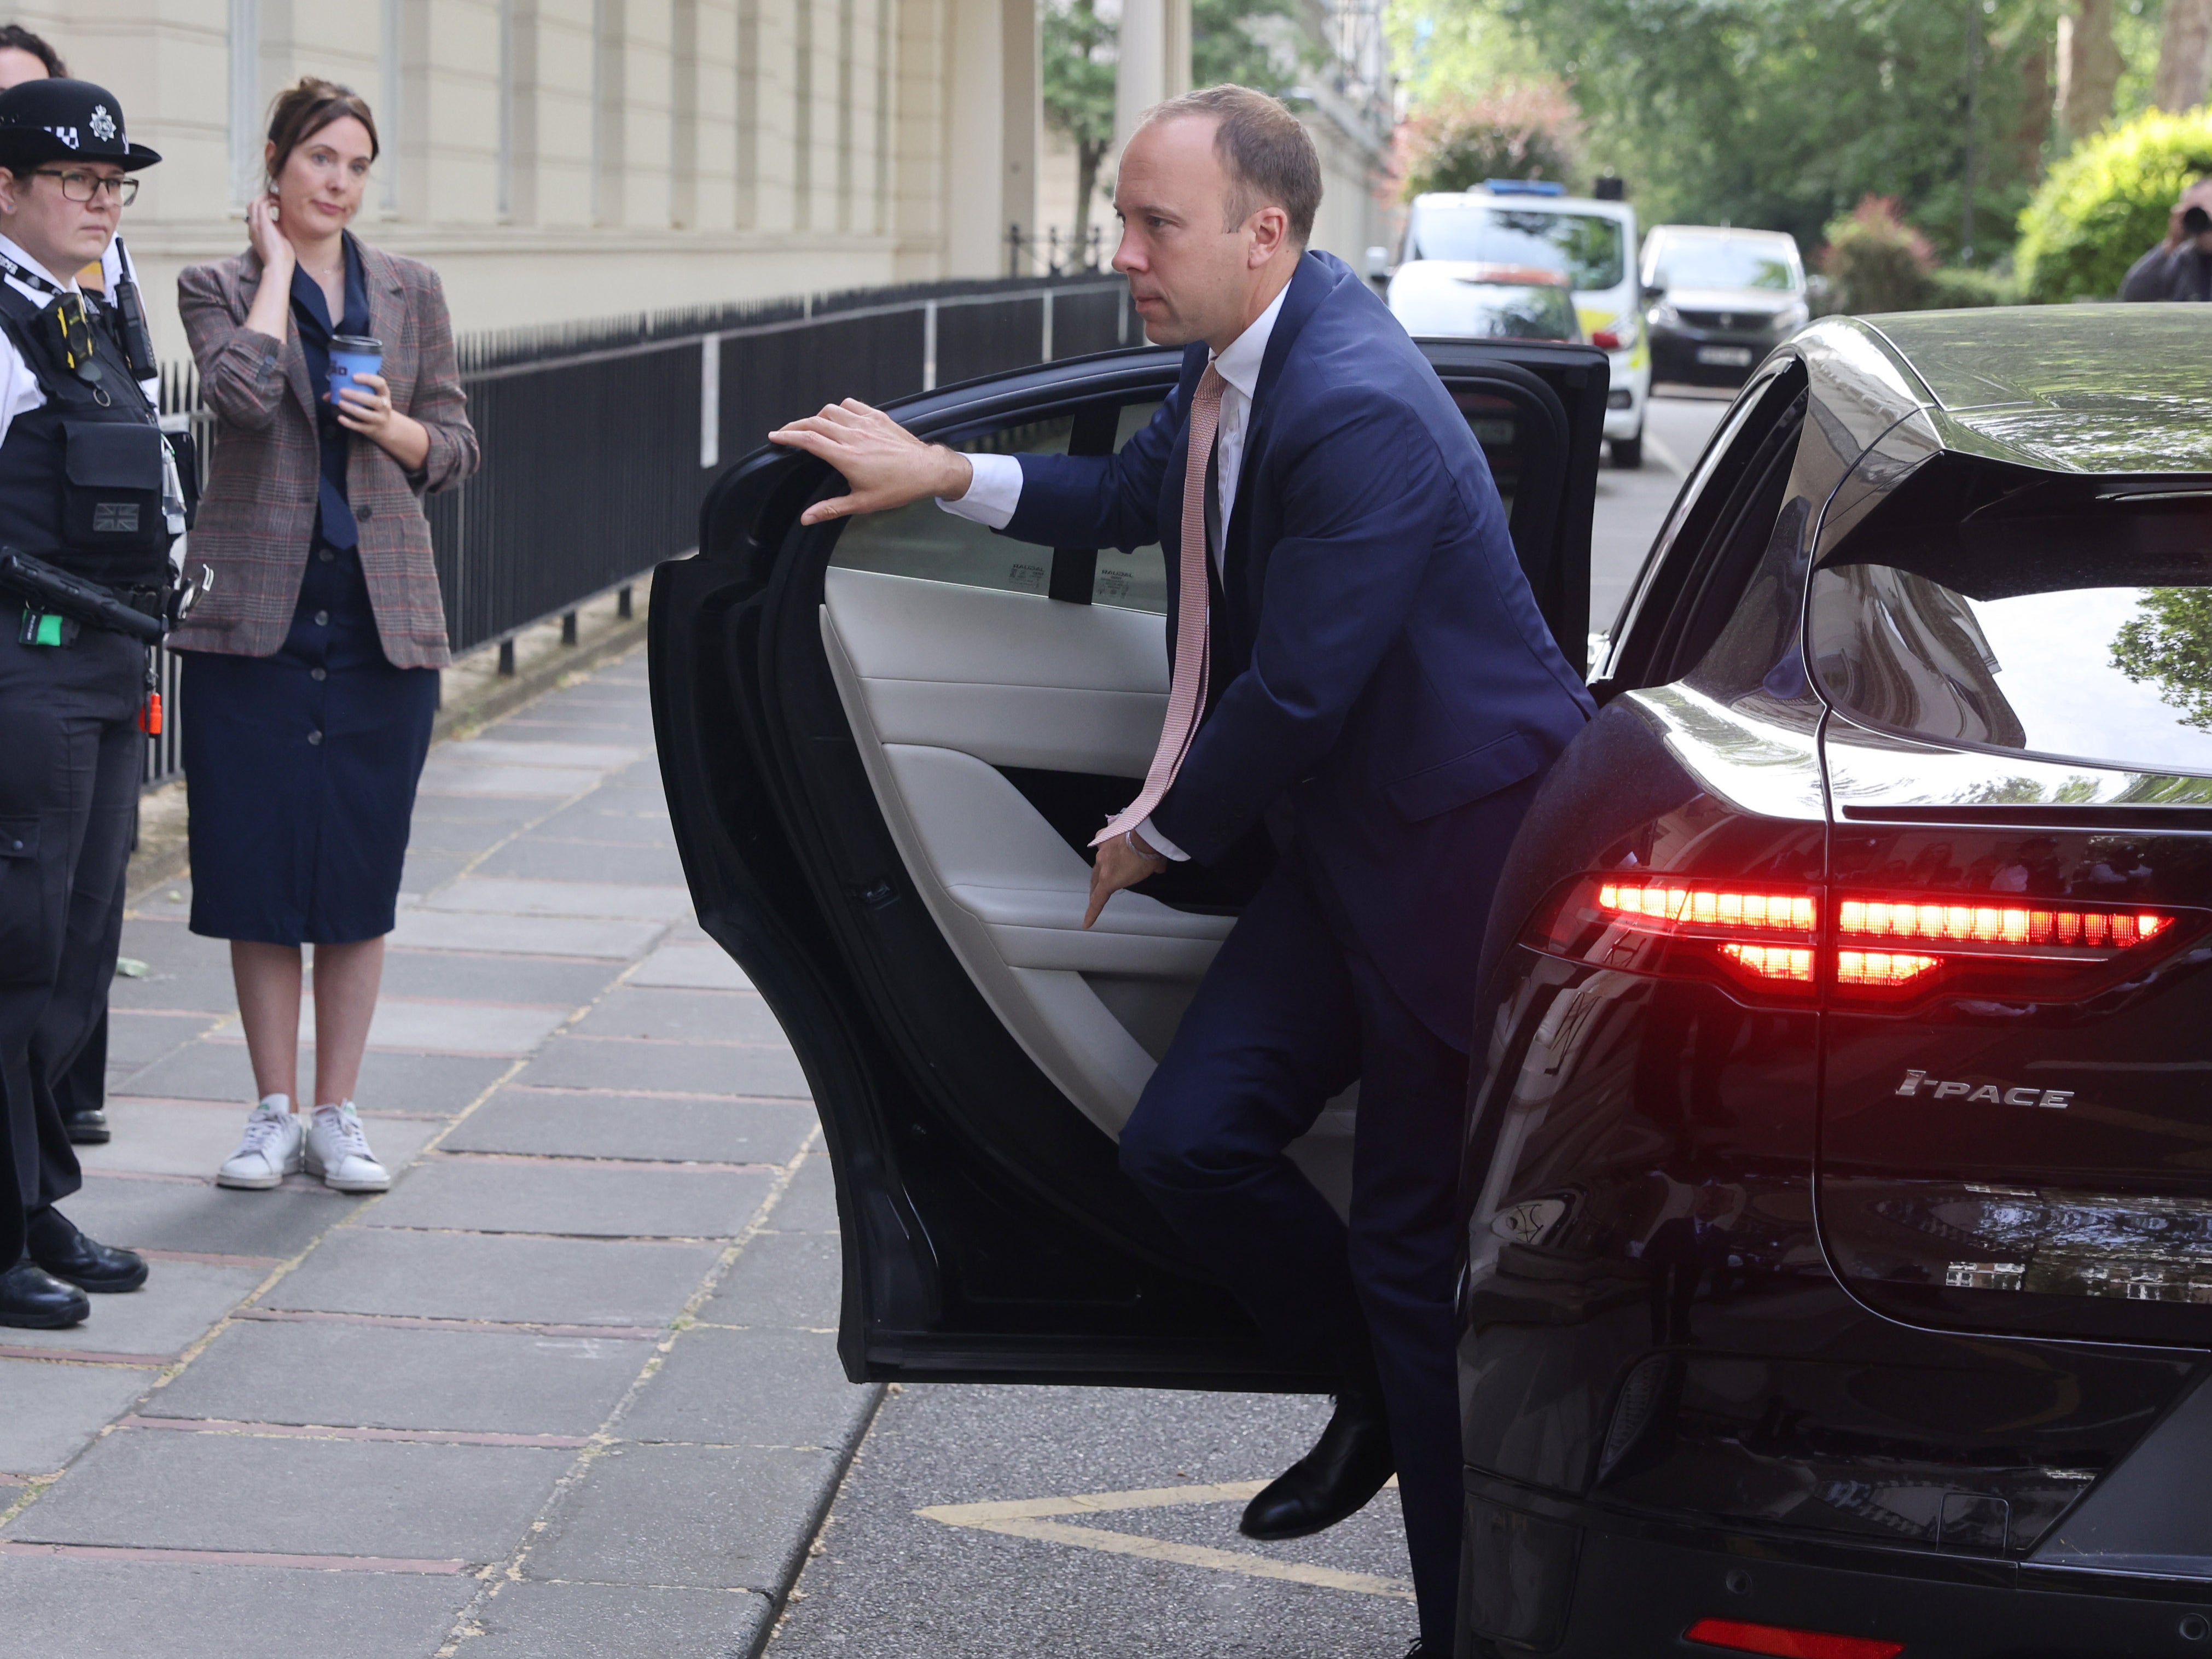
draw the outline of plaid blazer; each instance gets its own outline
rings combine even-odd
[[[319,458],[314,413],[321,388],[311,386],[303,345],[289,316],[283,344],[243,325],[264,273],[259,257],[252,251],[180,273],[179,301],[205,403],[217,416],[208,477],[189,543],[189,562],[211,566],[216,581],[170,641],[173,648],[258,657],[275,654],[288,636],[309,555],[319,490]],[[373,335],[380,340],[394,406],[427,428],[430,447],[422,471],[410,474],[379,445],[356,434],[349,441],[348,495],[359,526],[359,551],[384,653],[397,667],[441,667],[450,659],[444,612],[421,495],[456,484],[474,472],[481,457],[458,378],[450,321],[439,277],[428,265],[360,244]]]

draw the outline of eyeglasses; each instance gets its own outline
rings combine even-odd
[[[138,191],[138,179],[125,175],[108,177],[82,172],[36,169],[37,175],[54,178],[59,180],[64,198],[84,204],[93,202],[103,189],[112,193],[122,206],[128,207],[134,202]]]

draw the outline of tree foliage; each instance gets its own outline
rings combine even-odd
[[[1298,31],[1295,0],[1192,0],[1192,84],[1198,88],[1233,82],[1279,97],[1292,89],[1300,70],[1309,65],[1316,55]]]
[[[1116,66],[1116,24],[1099,14],[1094,0],[1044,0],[1041,14],[1042,100],[1045,124],[1070,141],[1076,151],[1078,170],[1075,246],[1084,248],[1099,169],[1114,137]]]
[[[1461,15],[1477,12],[1570,84],[1589,128],[1591,161],[1626,178],[1645,222],[1729,222],[1790,230],[1810,250],[1827,222],[1869,195],[1894,196],[1941,254],[1958,246],[1966,155],[1969,5],[1978,9],[1982,41],[1976,103],[1977,248],[2002,247],[2038,170],[2049,122],[2048,80],[2057,0],[1398,0],[1402,9],[1432,16],[1431,40],[1468,33]]]
[[[2166,235],[2170,210],[2184,186],[2212,172],[2212,109],[2200,108],[2179,116],[2152,112],[2086,143],[2055,167],[2023,214],[2016,262],[2026,297],[2040,302],[2116,295],[2130,265]]]
[[[1446,95],[1419,108],[1402,125],[1398,136],[1399,172],[1408,196],[1428,191],[1458,191],[1492,178],[1569,180],[1578,172],[1583,124],[1565,87],[1555,80],[1501,82],[1475,95]]]
[[[2139,614],[2123,625],[2112,646],[2112,664],[2134,682],[2156,684],[2161,700],[2182,713],[2185,724],[2212,732],[2212,589],[2199,587],[2154,587],[2146,590],[2137,602]]]

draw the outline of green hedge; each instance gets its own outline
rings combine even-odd
[[[2185,185],[2212,172],[2212,107],[2177,114],[2153,112],[2086,141],[2054,167],[2021,216],[2015,257],[2022,295],[2033,303],[2117,296],[2129,266],[2166,235],[2171,207]]]

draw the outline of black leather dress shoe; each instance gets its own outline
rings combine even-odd
[[[131,1250],[101,1245],[87,1237],[51,1206],[28,1218],[27,1256],[46,1273],[89,1292],[119,1292],[135,1291],[145,1283],[149,1271],[144,1259]]]
[[[47,1273],[27,1259],[0,1273],[0,1327],[46,1329],[67,1328],[81,1322],[89,1315],[90,1303],[83,1292]]]
[[[88,1145],[106,1145],[112,1139],[111,1128],[103,1109],[92,1108],[69,1114],[63,1118],[63,1124],[67,1139],[73,1144]]]
[[[1313,1450],[1254,1498],[1243,1513],[1239,1529],[1247,1536],[1264,1541],[1302,1538],[1334,1526],[1366,1505],[1395,1470],[1383,1409],[1378,1401],[1348,1395],[1339,1397],[1333,1417]]]

